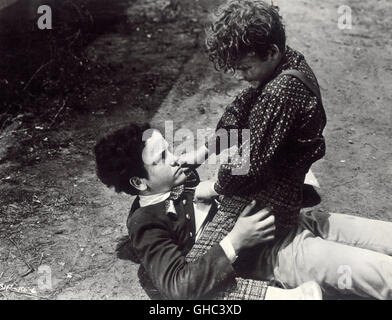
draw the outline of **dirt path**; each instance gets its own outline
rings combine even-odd
[[[38,146],[22,145],[26,150],[32,149],[33,159],[27,167],[10,160],[0,163],[1,178],[0,265],[0,284],[13,284],[15,288],[24,287],[35,290],[34,294],[54,299],[148,299],[137,279],[137,265],[117,259],[114,252],[117,239],[126,233],[125,222],[132,198],[116,194],[99,183],[94,172],[94,161],[91,150],[98,137],[108,130],[118,127],[130,120],[150,121],[161,128],[164,120],[172,119],[176,128],[187,128],[194,132],[199,128],[214,127],[226,104],[244,84],[237,84],[233,78],[215,72],[200,46],[200,25],[208,19],[208,11],[217,2],[207,1],[183,2],[190,23],[195,25],[183,32],[180,22],[162,22],[159,11],[163,4],[159,1],[129,1],[126,11],[127,22],[120,25],[115,32],[101,36],[89,48],[91,56],[96,59],[105,59],[119,68],[112,83],[87,97],[89,112],[70,123],[60,124],[58,131],[42,130],[37,124],[34,134],[40,135],[42,143]],[[353,30],[340,30],[337,26],[339,0],[297,0],[293,1],[277,1],[286,20],[289,44],[303,52],[319,78],[329,121],[326,131],[328,149],[326,157],[315,165],[313,170],[321,185],[322,202],[316,209],[392,220],[392,206],[390,202],[392,174],[391,147],[391,61],[392,45],[389,35],[392,5],[385,0],[370,4],[346,1],[353,10]],[[41,291],[36,284],[41,275],[35,271],[23,277],[28,270],[25,261],[36,269],[39,264],[49,266],[52,273],[52,290]],[[22,132],[11,134],[24,129],[15,124],[1,139],[4,153],[6,145],[20,144]],[[25,298],[29,296],[0,289],[0,298]],[[214,166],[201,168],[203,178],[214,175]],[[50,142],[59,147],[53,157],[47,154]],[[151,82],[154,86],[149,93],[147,87]],[[146,18],[151,24],[142,24]]]

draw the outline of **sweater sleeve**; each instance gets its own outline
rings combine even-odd
[[[296,110],[295,106],[288,101],[288,97],[284,95],[277,95],[264,93],[256,102],[250,112],[249,119],[250,139],[243,143],[239,153],[232,159],[231,163],[227,164],[221,165],[218,175],[218,180],[215,186],[215,190],[220,194],[228,195],[245,193],[254,184],[266,183],[273,175],[273,169],[274,159],[279,152],[281,148],[286,142],[294,123]]]
[[[226,148],[235,145],[241,145],[242,141],[242,136],[241,132],[248,120],[249,114],[253,99],[255,95],[256,89],[249,87],[241,92],[232,103],[227,106],[217,125],[215,134],[210,137],[206,145],[209,150],[218,155]],[[235,135],[231,134],[230,130],[234,129],[237,131]],[[227,144],[222,142],[223,137],[227,139]]]

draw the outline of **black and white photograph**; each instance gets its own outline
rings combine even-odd
[[[188,315],[241,315],[241,301],[259,301],[256,307],[273,300],[392,300],[392,1],[383,0],[0,0],[0,300],[133,300],[150,302],[144,310],[146,316],[184,317]],[[204,301],[185,309],[173,300]]]

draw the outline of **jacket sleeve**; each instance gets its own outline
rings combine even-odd
[[[196,261],[191,263],[187,263],[184,255],[170,232],[169,226],[162,220],[150,218],[143,214],[143,221],[139,220],[132,223],[130,227],[130,238],[133,246],[143,266],[147,272],[156,288],[168,299],[199,299],[219,291],[228,282],[234,279],[234,270],[228,259],[219,244],[210,249],[208,252]]]
[[[217,183],[215,185],[215,189],[219,194],[228,195],[245,193],[255,184],[265,183],[270,179],[273,174],[273,163],[274,159],[287,139],[295,122],[296,106],[288,101],[287,96],[280,96],[264,93],[257,101],[250,112],[249,117],[250,140],[242,142],[241,153],[232,159],[231,163],[222,165],[219,170]]]

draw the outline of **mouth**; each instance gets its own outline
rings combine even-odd
[[[243,81],[248,81],[249,77],[249,74],[247,73],[243,73],[241,79]]]
[[[183,175],[187,177],[191,174],[193,170],[192,166],[181,166],[175,171],[174,176],[176,178],[177,178],[183,174]]]
[[[251,74],[247,72],[246,71],[243,75],[243,78],[248,79],[249,78]]]
[[[184,172],[184,168],[180,166],[176,169],[176,170],[174,174],[174,176],[178,176],[182,174],[182,173],[186,173]]]

